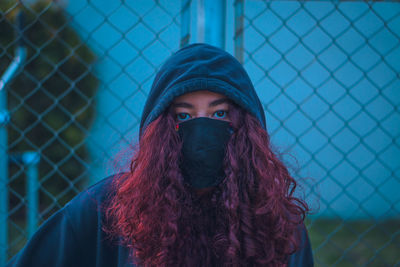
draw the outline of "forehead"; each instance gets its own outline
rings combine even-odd
[[[191,101],[208,100],[212,100],[222,98],[226,98],[226,96],[222,94],[209,91],[205,90],[200,90],[198,91],[190,92],[179,96],[174,99],[173,103],[184,101]]]

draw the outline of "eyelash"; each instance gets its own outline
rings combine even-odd
[[[228,113],[228,110],[218,110],[213,113],[215,114],[222,111],[223,113],[224,111],[224,117],[216,117],[219,118],[225,118]],[[178,117],[182,114],[188,115],[191,116],[187,113],[183,112],[179,113],[177,113],[176,116],[177,119],[181,121],[185,121],[187,119],[181,119]]]

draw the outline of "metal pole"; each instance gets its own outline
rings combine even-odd
[[[181,35],[180,46],[181,48],[189,44],[190,38],[190,19],[190,10],[191,0],[182,0],[181,20]]]
[[[238,61],[243,64],[244,62],[244,46],[243,42],[244,38],[244,0],[235,0],[234,6],[235,12],[235,20],[234,41],[234,50],[235,50],[234,54]]]
[[[205,13],[204,39],[206,43],[216,46],[222,49],[225,49],[225,36],[226,14],[226,0],[204,0],[204,15]]]
[[[39,203],[39,193],[38,170],[38,165],[40,158],[39,153],[32,151],[28,152],[24,152],[22,155],[22,161],[26,168],[26,184],[27,206],[27,231],[29,239],[35,233],[38,225]]]
[[[7,134],[6,125],[8,121],[8,116],[5,90],[0,90],[0,266],[4,266],[7,260],[8,240],[8,186],[8,166],[7,143]]]
[[[17,17],[17,22],[19,31],[18,34],[19,43],[16,49],[16,55],[12,62],[1,77],[0,82],[0,266],[5,266],[8,257],[7,253],[8,247],[8,154],[7,156],[8,148],[8,139],[6,126],[9,121],[9,116],[7,108],[7,96],[4,89],[21,67],[26,57],[26,48],[24,47],[21,29],[22,29],[23,14],[20,12]]]
[[[205,36],[205,7],[204,0],[198,0],[197,3],[197,42],[200,43],[204,43],[205,41],[204,34]]]
[[[24,43],[23,34],[23,24],[24,16],[22,12],[19,12],[17,16],[17,27],[19,31],[17,36],[18,40],[18,45],[16,49],[16,54],[11,63],[2,76],[0,80],[0,93],[2,90],[4,95],[4,89],[6,85],[10,82],[17,72],[21,67],[26,58],[26,48]]]
[[[5,94],[3,89],[4,89],[6,85],[14,76],[25,60],[26,56],[26,48],[24,47],[18,46],[16,49],[16,55],[13,59],[11,63],[2,76],[0,80],[0,91],[2,91],[4,95]]]

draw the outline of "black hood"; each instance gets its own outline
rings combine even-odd
[[[144,107],[140,125],[140,137],[144,129],[153,121],[172,103],[173,99],[185,93],[200,90],[207,90],[225,95],[238,105],[242,107],[257,118],[260,122],[263,128],[266,129],[266,125],[264,111],[250,79],[248,75],[242,66],[235,58],[225,51],[216,47],[206,44],[192,44],[181,49],[172,55],[163,65],[155,77],[152,87]]]

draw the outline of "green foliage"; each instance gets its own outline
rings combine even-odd
[[[70,18],[65,14],[61,7],[51,1],[33,1],[31,6],[16,5],[14,1],[0,1],[0,73],[3,73],[12,60],[16,43],[15,16],[18,10],[23,9],[25,16],[25,24],[23,34],[28,51],[28,55],[24,68],[7,88],[8,107],[12,121],[8,126],[9,141],[9,153],[31,150],[40,152],[41,158],[39,169],[39,174],[41,185],[40,200],[42,220],[53,213],[52,207],[57,208],[63,205],[73,197],[82,187],[86,179],[86,175],[88,156],[85,140],[92,122],[94,114],[94,98],[98,84],[98,80],[92,73],[93,64],[96,58],[94,54],[81,39],[69,23]],[[9,177],[11,191],[10,198],[11,208],[17,205],[25,194],[24,177],[21,166],[11,165]],[[14,214],[23,215],[22,210]]]

